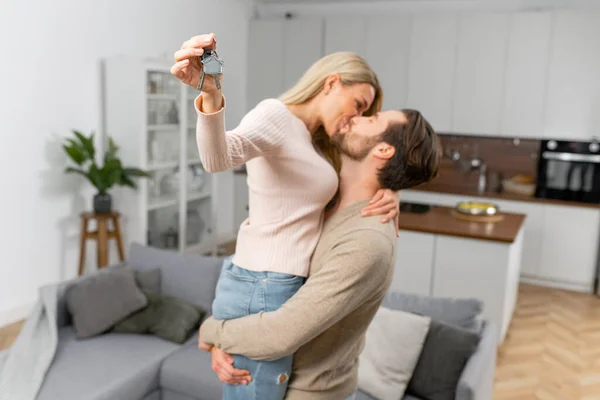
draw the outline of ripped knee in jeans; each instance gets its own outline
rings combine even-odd
[[[288,381],[288,377],[289,378],[287,373],[280,373],[278,377],[278,384],[284,384]]]

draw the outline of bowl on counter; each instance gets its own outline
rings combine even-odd
[[[467,215],[478,216],[492,216],[498,214],[500,208],[495,204],[486,202],[465,201],[457,203],[455,208],[457,212]]]

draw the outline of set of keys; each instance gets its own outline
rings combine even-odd
[[[219,57],[216,50],[205,50],[203,54],[199,58],[203,68],[200,79],[196,88],[200,91],[202,91],[203,86],[206,74],[213,76],[217,89],[221,90],[221,85],[219,80],[219,76],[222,75],[224,63]]]

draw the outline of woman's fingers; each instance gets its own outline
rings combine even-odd
[[[385,223],[393,219],[396,215],[395,210],[393,210],[389,212],[388,213],[381,217],[381,222],[384,223]]]
[[[185,73],[184,68],[186,68],[189,64],[190,60],[189,59],[185,59],[183,60],[178,62],[174,64],[171,68],[171,74],[175,76],[180,79],[182,79],[185,77]]]
[[[383,197],[385,193],[383,190],[378,190],[374,197],[371,199],[369,203],[370,205],[375,203],[381,200]]]
[[[385,215],[392,211],[394,207],[391,207],[388,205],[378,207],[369,209],[370,210],[363,210],[361,214],[364,217],[378,215]]]
[[[193,48],[189,48],[181,49],[175,52],[174,55],[174,61],[177,62],[181,61],[185,59],[189,59],[193,57],[201,56],[204,52],[204,48]]]
[[[188,48],[212,48],[216,43],[216,37],[214,33],[209,34],[197,35],[184,42],[181,49]]]

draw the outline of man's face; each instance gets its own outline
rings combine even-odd
[[[385,132],[392,123],[407,123],[406,116],[401,111],[395,110],[386,111],[380,112],[373,116],[360,116],[352,118],[349,123],[338,132],[331,137],[332,143],[336,145],[343,154],[357,161],[362,161],[369,153],[380,141],[381,134]]]

